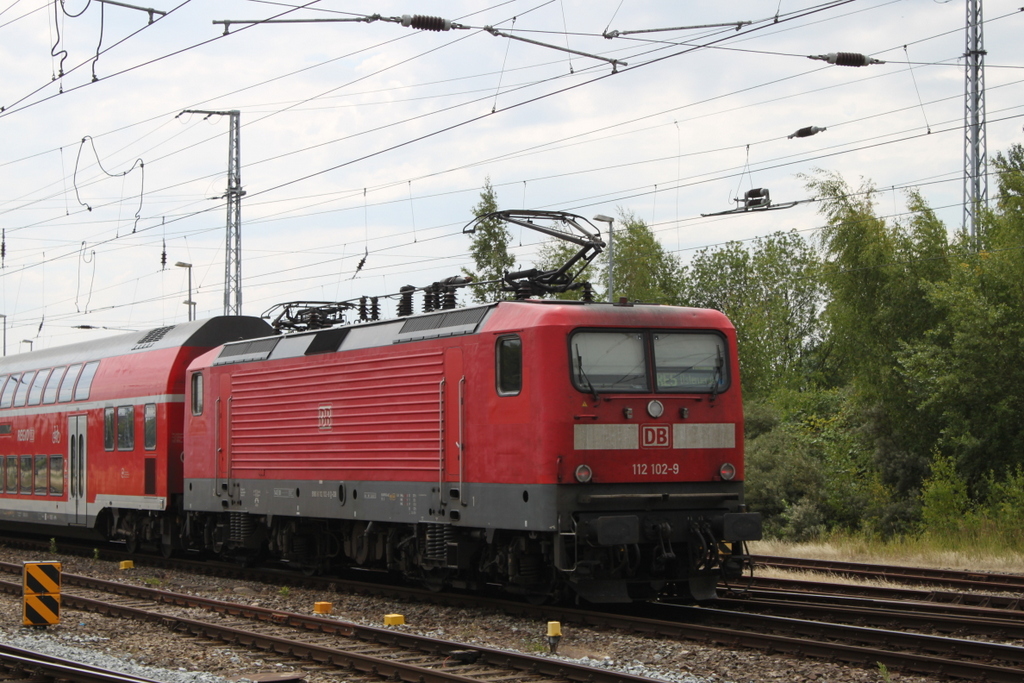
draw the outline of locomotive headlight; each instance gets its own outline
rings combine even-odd
[[[575,477],[578,482],[583,483],[587,483],[591,481],[593,473],[590,467],[586,465],[579,465],[575,471]]]
[[[664,405],[658,400],[651,400],[647,406],[647,410],[649,414],[652,418],[658,418],[662,416],[664,412]]]
[[[723,463],[720,467],[719,472],[722,479],[726,481],[732,481],[736,474],[736,470],[735,466],[730,463]]]

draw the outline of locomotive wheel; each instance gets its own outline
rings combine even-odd
[[[139,541],[137,533],[133,528],[126,537],[125,544],[126,542],[126,552],[131,555],[135,555],[139,549]]]

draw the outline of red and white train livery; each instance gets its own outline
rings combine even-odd
[[[9,412],[0,406],[0,432],[6,419],[17,494],[5,494],[1,520],[93,527],[104,536],[176,550],[200,550],[238,557],[272,555],[313,572],[353,566],[392,572],[432,585],[493,586],[539,598],[571,591],[590,601],[609,602],[651,598],[665,591],[709,600],[722,573],[736,575],[744,562],[743,541],[760,538],[760,517],[743,506],[743,422],[734,328],[716,311],[664,306],[527,300],[476,306],[281,335],[253,318],[222,318],[170,328],[152,349],[140,350],[143,340],[127,336],[7,359],[4,374],[98,363],[87,402],[25,402]],[[54,441],[28,450],[16,435],[32,428]],[[81,413],[88,446],[75,452],[71,430]],[[122,419],[140,436],[122,447]],[[155,411],[156,432],[151,439],[149,415]],[[78,470],[75,453],[89,452]]]

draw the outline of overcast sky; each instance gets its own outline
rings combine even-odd
[[[774,203],[811,199],[800,176],[820,168],[839,173],[856,187],[866,178],[877,185],[879,213],[897,216],[905,210],[904,188],[918,187],[953,231],[962,221],[965,3],[924,0],[652,2],[629,0],[470,2],[360,2],[329,0],[299,4],[235,0],[150,0],[165,16],[87,0],[43,0],[0,0],[0,219],[6,250],[0,275],[0,312],[7,315],[8,354],[69,343],[109,332],[75,329],[79,325],[140,330],[187,320],[187,271],[172,264],[190,262],[199,318],[222,314],[229,117],[178,114],[186,109],[241,112],[243,312],[258,316],[276,303],[295,300],[340,300],[393,293],[405,284],[423,286],[472,266],[463,230],[489,176],[502,208],[563,209],[588,217],[632,212],[652,226],[665,248],[686,263],[699,248],[796,229],[813,238],[822,221],[813,202],[762,214],[703,218],[700,214],[726,210],[747,188],[768,186]],[[1020,2],[984,3],[989,156],[1024,138],[1024,59]],[[222,21],[361,18],[376,13],[386,18],[410,14],[441,16],[468,28],[428,33],[387,21],[232,24],[226,36]],[[833,66],[806,57],[838,51],[865,53],[887,63],[859,68]],[[515,230],[513,247],[522,267],[531,266],[541,237]],[[494,36],[486,27],[595,57]],[[812,137],[789,139],[794,130],[813,125],[828,129]],[[732,22],[730,27],[679,28]]]

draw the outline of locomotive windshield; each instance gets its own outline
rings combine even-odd
[[[573,335],[571,343],[573,358],[574,378],[577,386],[589,391],[631,392],[648,391],[649,386],[646,369],[643,335],[635,332],[579,332]]]
[[[721,392],[727,384],[725,356],[725,341],[721,336],[711,333],[668,333],[661,332],[652,334],[653,342],[657,392]]]
[[[714,332],[649,332],[609,331],[580,331],[573,334],[570,340],[571,366],[574,385],[584,392],[648,392],[652,391],[682,393],[719,393],[728,386],[725,338]]]

